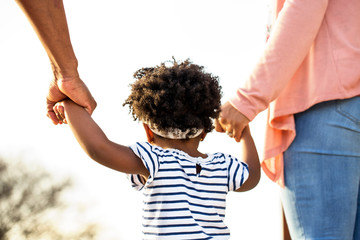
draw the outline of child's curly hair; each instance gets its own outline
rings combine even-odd
[[[207,133],[213,129],[213,124],[212,120],[218,117],[220,112],[222,92],[218,82],[218,77],[204,71],[204,67],[191,63],[189,59],[178,64],[173,57],[172,66],[168,66],[164,63],[156,67],[140,69],[134,73],[135,82],[131,86],[131,93],[123,105],[124,106],[128,104],[134,120],[140,120],[144,122],[153,124],[161,131],[166,131],[171,128],[176,128],[185,131],[189,129],[203,129]],[[191,130],[186,137],[194,133]]]

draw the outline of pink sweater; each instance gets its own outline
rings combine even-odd
[[[296,134],[293,114],[303,111],[320,102],[336,99],[342,99],[360,95],[360,0],[277,0],[277,9],[278,16],[267,44],[264,53],[244,86],[236,91],[236,95],[230,101],[232,105],[251,120],[260,112],[268,108],[268,117],[266,130],[264,156],[262,162],[262,168],[269,178],[284,187],[283,168],[283,152],[289,147]]]

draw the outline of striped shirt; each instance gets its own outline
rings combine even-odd
[[[140,175],[132,174],[128,175],[133,187],[138,190],[143,190],[144,195],[143,220],[143,239],[229,239],[230,232],[224,221],[225,216],[226,196],[228,192],[238,189],[246,180],[249,174],[247,165],[233,157],[222,153],[208,154],[208,158],[192,157],[180,150],[174,149],[164,149],[147,143],[137,143],[130,147],[134,152],[143,162],[150,174],[146,183]],[[196,165],[202,166],[198,174]]]

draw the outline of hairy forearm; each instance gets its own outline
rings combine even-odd
[[[28,18],[44,47],[50,59],[54,74],[56,79],[59,79],[69,77],[78,77],[77,67],[78,65],[76,57],[72,47],[65,12],[62,0],[15,0]]]

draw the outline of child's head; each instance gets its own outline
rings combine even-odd
[[[204,67],[192,63],[188,60],[178,63],[174,59],[171,65],[163,63],[159,66],[148,68],[142,68],[135,72],[134,77],[137,80],[131,85],[132,89],[131,93],[123,105],[128,104],[134,119],[142,121],[154,129],[160,132],[167,132],[175,130],[179,130],[184,134],[186,139],[193,137],[199,129],[207,133],[213,129],[213,119],[217,118],[220,112],[221,87],[219,85],[217,77],[209,73],[204,72]]]

